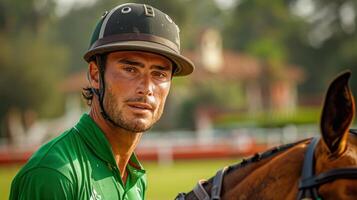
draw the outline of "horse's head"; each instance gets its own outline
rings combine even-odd
[[[315,165],[315,174],[319,174],[334,169],[357,165],[357,137],[350,134],[349,129],[354,117],[355,107],[354,99],[348,84],[348,81],[351,75],[351,72],[345,72],[338,76],[330,85],[327,92],[322,112],[320,125],[322,138],[317,147],[315,153],[316,164]],[[348,179],[336,179],[335,181],[321,185],[318,192],[323,196],[333,199],[344,199],[351,198],[351,196],[357,197],[357,193],[356,180]]]
[[[219,171],[216,176],[204,182],[201,181],[192,191],[187,194],[180,194],[177,199],[195,200],[210,199],[237,199],[241,200],[256,199],[303,199],[319,199],[319,195],[326,199],[357,199],[357,189],[356,185],[357,173],[357,134],[351,134],[349,130],[351,124],[354,117],[355,108],[354,99],[347,83],[352,73],[346,72],[338,76],[330,85],[326,95],[321,117],[321,138],[318,142],[317,138],[312,140],[308,139],[294,143],[280,146],[256,155],[228,168],[227,172]]]

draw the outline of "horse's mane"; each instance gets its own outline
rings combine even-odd
[[[249,164],[254,163],[273,156],[292,147],[296,145],[307,141],[312,139],[313,138],[308,138],[299,141],[287,144],[276,146],[262,153],[256,153],[252,156],[247,158],[243,158],[242,161],[236,164],[234,164],[229,167],[229,171],[244,167],[248,165]]]
[[[303,143],[307,141],[313,139],[311,138],[305,138],[305,139],[295,142],[287,144],[283,144],[278,146],[276,146],[262,153],[255,153],[254,155],[247,158],[243,158],[242,161],[236,164],[231,165],[228,170],[227,173],[246,166],[249,164],[254,163],[273,156],[294,146],[298,144]],[[349,132],[356,136],[357,136],[357,129],[350,129],[350,131]]]

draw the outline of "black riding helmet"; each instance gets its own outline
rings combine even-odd
[[[87,62],[94,60],[96,55],[104,54],[115,51],[126,50],[134,50],[150,52],[162,55],[170,59],[176,68],[173,76],[184,76],[193,72],[194,66],[192,62],[180,54],[180,47],[179,28],[168,15],[153,7],[145,4],[127,3],[118,6],[103,15],[96,27],[93,33],[88,51],[85,53],[84,58]]]

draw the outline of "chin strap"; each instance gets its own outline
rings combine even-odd
[[[104,77],[105,67],[106,55],[96,55],[96,61],[99,71],[99,89],[96,89],[92,88],[93,93],[97,95],[100,106],[101,111],[100,111],[104,119],[108,121],[113,124],[113,125],[118,126],[109,116],[106,112],[104,108],[104,103],[105,85]]]

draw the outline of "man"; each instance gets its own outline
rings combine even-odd
[[[194,68],[192,62],[180,55],[179,29],[168,15],[148,5],[128,3],[118,6],[102,16],[93,33],[89,50],[85,53],[84,58],[88,63],[88,76],[90,87],[84,90],[84,97],[89,101],[90,113],[83,115],[78,124],[61,135],[43,146],[34,154],[13,180],[9,199],[145,199],[146,182],[145,171],[135,156],[134,151],[143,133],[149,129],[161,116],[170,87],[172,76],[182,76],[190,74]]]

